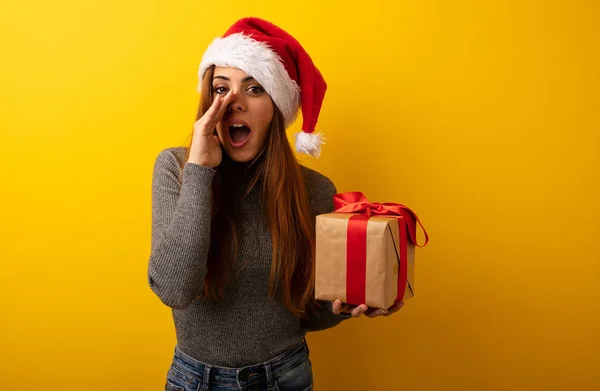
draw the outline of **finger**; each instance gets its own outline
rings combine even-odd
[[[210,118],[214,117],[223,100],[223,96],[221,95],[217,95],[213,100],[211,105],[204,115]]]
[[[350,313],[358,306],[346,304],[342,304],[341,311],[343,313]]]
[[[371,308],[365,312],[365,315],[370,318],[373,318],[387,314],[388,310],[387,309]]]
[[[223,99],[222,95],[217,95],[209,108],[198,121],[194,124],[196,130],[197,126],[202,136],[209,137],[214,135],[215,126],[217,122],[213,121],[219,107],[221,106]]]
[[[360,305],[353,309],[351,313],[353,317],[358,317],[362,315],[368,308],[367,306],[363,304],[364,305]]]
[[[341,300],[337,299],[339,300],[335,300],[332,305],[332,312],[335,314],[340,314],[342,310],[342,304]]]
[[[233,90],[229,90],[226,95],[217,94],[213,101],[211,105],[204,115],[208,123],[213,125],[219,122],[227,108],[227,106],[232,102],[232,96],[236,94]]]
[[[388,308],[388,310],[386,314],[384,314],[384,316],[388,316],[396,312],[401,309],[404,305],[405,304],[404,301],[400,301],[400,302],[395,303],[392,307]]]
[[[215,124],[220,121],[223,117],[229,106],[233,101],[236,97],[236,93],[232,90],[230,90],[223,98],[222,102],[221,103],[216,111],[214,115],[214,117],[210,118],[213,120]]]

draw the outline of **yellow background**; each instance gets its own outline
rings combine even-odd
[[[318,126],[329,138],[320,160],[300,160],[334,179],[339,191],[361,190],[373,201],[399,202],[410,206],[423,221],[433,241],[417,252],[416,294],[397,315],[388,318],[351,320],[334,329],[309,335],[317,390],[600,390],[599,125],[599,3],[595,1],[370,1],[366,2],[186,1],[3,1],[0,18],[1,171],[0,234],[0,390],[162,390],[175,342],[171,313],[150,290],[145,279],[150,242],[150,186],[153,161],[161,149],[187,142],[197,107],[196,70],[205,47],[237,18],[253,14],[270,20],[292,33],[307,49],[330,84]]]

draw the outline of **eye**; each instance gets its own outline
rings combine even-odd
[[[218,86],[213,88],[213,91],[218,94],[226,94],[227,92],[227,88],[222,86]]]
[[[263,87],[256,85],[249,87],[248,90],[249,91],[253,94],[260,94],[265,91]]]

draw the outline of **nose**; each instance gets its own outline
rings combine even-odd
[[[236,96],[232,102],[230,104],[228,108],[228,111],[246,111],[246,104],[244,96],[243,98],[243,93],[239,91],[234,91],[236,92]]]

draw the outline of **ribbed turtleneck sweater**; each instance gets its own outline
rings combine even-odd
[[[243,233],[239,239],[238,259],[243,267],[233,270],[225,287],[224,299],[218,302],[197,299],[203,290],[211,232],[211,203],[214,169],[185,161],[186,150],[183,146],[162,150],[155,161],[152,179],[152,226],[151,251],[148,268],[148,280],[152,290],[164,304],[172,308],[178,349],[197,360],[213,365],[231,367],[240,367],[266,361],[297,345],[308,331],[323,330],[334,326],[350,316],[332,314],[330,302],[323,302],[319,312],[309,319],[301,320],[290,313],[280,299],[268,296],[269,277],[272,258],[272,243],[268,228],[260,186],[255,186],[240,203],[237,221]],[[333,195],[337,192],[332,182],[320,173],[302,166],[307,193],[314,216],[333,211]]]

